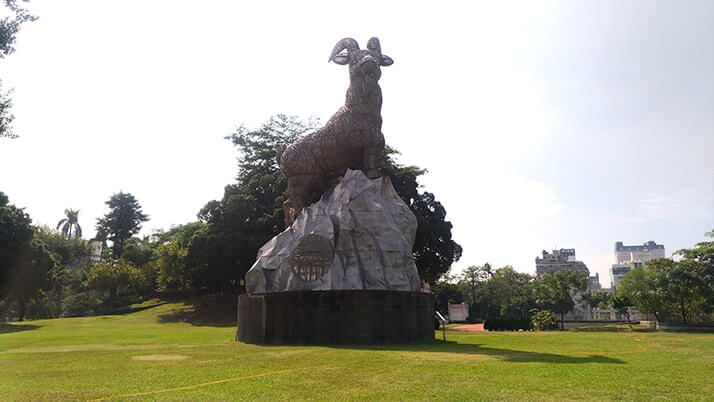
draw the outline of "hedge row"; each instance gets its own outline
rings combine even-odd
[[[490,319],[486,320],[484,324],[484,329],[490,331],[497,331],[502,330],[511,331],[524,330],[528,330],[532,329],[532,325],[530,317],[499,317],[501,318]]]

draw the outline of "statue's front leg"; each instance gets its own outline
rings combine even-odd
[[[283,204],[284,220],[285,224],[285,228],[290,227],[295,220],[297,215],[297,213],[294,205],[290,199],[287,199]]]
[[[363,171],[368,178],[373,179],[382,176],[378,169],[378,163],[381,156],[381,148],[374,147],[370,147],[364,149]]]

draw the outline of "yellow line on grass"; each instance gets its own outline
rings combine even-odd
[[[276,371],[240,377],[225,379],[204,383],[174,388],[136,393],[111,396],[90,400],[91,402],[108,400],[114,398],[136,397],[156,394],[177,391],[186,390],[206,386],[241,380],[256,378],[272,375],[280,374],[293,371],[326,367],[324,364],[320,366],[315,366],[290,369]]]

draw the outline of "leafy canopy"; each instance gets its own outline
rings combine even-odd
[[[71,209],[65,209],[65,213],[66,217],[60,220],[57,225],[57,229],[62,231],[60,232],[68,238],[71,238],[73,233],[75,237],[80,238],[82,235],[82,231],[81,227],[78,222],[78,218],[79,210],[75,210]]]
[[[114,258],[119,258],[125,243],[131,236],[139,232],[141,228],[141,224],[149,220],[149,216],[143,213],[140,205],[134,196],[129,193],[119,192],[111,196],[109,200],[105,202],[108,206],[110,210],[104,217],[97,220],[97,237],[103,240],[107,239],[113,241],[112,251]]]
[[[15,49],[16,36],[20,29],[23,23],[34,21],[39,18],[29,13],[26,8],[18,4],[17,0],[3,0],[5,7],[10,14],[0,20],[0,59],[13,53]],[[11,91],[3,92],[0,89],[0,137],[15,138],[17,137],[12,128],[12,123],[15,116],[11,113],[12,103],[10,96]]]
[[[588,286],[588,277],[583,273],[571,270],[564,270],[562,271],[551,271],[544,275],[537,283],[535,290],[538,303],[544,307],[552,310],[561,315],[561,329],[563,329],[563,318],[565,313],[572,310],[575,304],[572,297],[573,293],[579,291],[581,292],[586,290]]]

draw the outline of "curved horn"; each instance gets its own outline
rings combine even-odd
[[[368,41],[367,48],[369,50],[375,52],[381,56],[381,48],[380,43],[378,38],[374,37],[373,37]]]
[[[358,45],[357,41],[351,38],[344,38],[337,43],[333,49],[327,62],[332,61],[333,57],[337,55],[340,52],[345,49],[349,52],[352,52],[359,49],[359,45]]]

